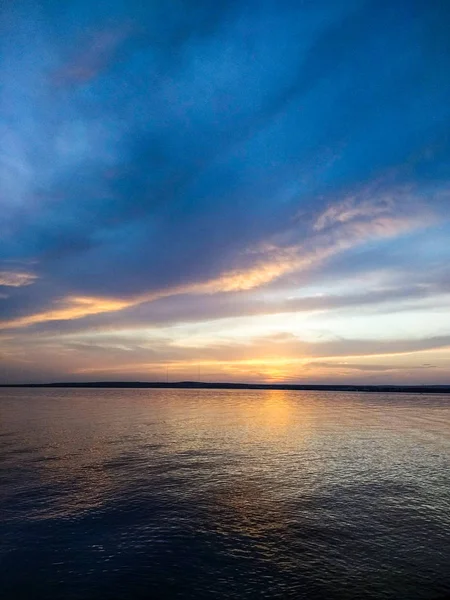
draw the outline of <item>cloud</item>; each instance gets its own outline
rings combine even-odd
[[[406,371],[410,372],[419,369],[427,369],[432,367],[432,365],[407,365],[385,364],[369,364],[365,363],[337,362],[316,361],[309,363],[304,364],[304,369],[329,369],[333,370],[350,371],[377,372],[389,372]]]
[[[381,354],[357,354],[348,356],[344,353],[346,344],[341,342],[342,356],[335,358],[335,350],[329,355],[330,346],[326,343],[311,344],[279,335],[258,341],[210,346],[206,349],[175,347],[169,339],[160,338],[146,344],[142,340],[136,347],[130,339],[105,336],[95,342],[95,336],[85,343],[76,342],[69,346],[72,366],[72,377],[95,380],[101,378],[113,380],[123,378],[165,379],[167,371],[171,380],[198,379],[199,372],[205,380],[223,380],[248,381],[255,377],[260,381],[335,382],[344,380],[349,377],[351,382],[374,383],[381,381],[401,383],[431,381],[445,383],[448,358],[449,338],[440,340],[422,340],[406,351],[396,351],[396,344],[385,344]],[[437,357],[440,352],[443,360],[432,368],[420,364],[427,353]],[[97,361],[93,366],[91,358],[95,356]],[[311,360],[311,355],[316,355],[318,360]]]
[[[18,287],[27,286],[33,284],[38,277],[34,274],[25,272],[9,271],[0,271],[0,286],[13,287]]]
[[[323,213],[319,215],[313,226],[314,231],[323,231],[337,225],[354,222],[364,222],[368,221],[372,223],[376,220],[383,219],[389,219],[395,212],[396,204],[391,196],[382,196],[381,198],[369,199],[365,198],[361,200],[354,197],[347,198],[342,201],[331,204]]]
[[[377,216],[371,220],[364,220],[364,225],[356,218],[339,222],[340,228],[333,237],[324,237],[322,233],[314,234],[301,245],[281,247],[265,244],[262,249],[256,248],[251,254],[251,261],[248,267],[226,271],[213,279],[164,288],[124,299],[101,299],[94,297],[68,297],[57,304],[64,304],[64,308],[55,308],[6,321],[0,322],[0,328],[11,328],[24,327],[42,322],[77,319],[92,315],[118,311],[166,297],[183,294],[212,294],[255,289],[265,285],[288,273],[303,271],[307,270],[340,252],[374,238],[392,236],[415,227],[422,227],[428,225],[427,216],[415,214],[409,218],[392,214],[388,216],[384,215],[381,219]],[[363,215],[371,205],[366,200]],[[362,214],[356,210],[356,215]]]
[[[93,315],[120,310],[130,305],[125,301],[87,297],[69,297],[57,303],[57,307],[44,312],[35,313],[7,321],[0,322],[0,329],[6,329],[26,327],[30,325],[52,321],[60,321],[78,319],[89,315]]]
[[[290,273],[306,272],[317,267],[337,255],[374,239],[394,237],[405,232],[428,227],[436,220],[435,215],[427,209],[418,208],[408,215],[398,208],[399,197],[404,200],[407,193],[409,206],[417,203],[413,195],[402,190],[387,197],[369,197],[368,190],[361,190],[360,199],[354,197],[338,202],[319,215],[310,228],[303,229],[304,243],[293,245],[288,243],[296,233],[291,227],[281,236],[276,236],[273,243],[267,241],[241,255],[242,266],[222,273],[208,280],[163,287],[126,298],[119,298],[84,296],[69,296],[43,311],[25,315],[0,322],[0,329],[24,327],[45,322],[79,319],[92,315],[119,311],[165,298],[186,294],[205,295],[257,289],[273,282]],[[316,306],[320,306],[320,301],[316,300]]]

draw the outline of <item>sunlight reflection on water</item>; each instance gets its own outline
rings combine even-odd
[[[0,398],[0,507],[3,523],[0,550],[4,598],[218,598],[389,598],[430,599],[450,593],[449,486],[450,408],[448,397],[318,392],[175,390],[17,390],[2,390]]]

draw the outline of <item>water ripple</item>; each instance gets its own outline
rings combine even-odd
[[[266,598],[434,600],[450,593],[450,480],[449,476],[450,412],[447,396],[338,394],[317,392],[166,390],[102,390],[2,390],[0,398],[0,511],[3,523],[0,544],[2,598],[64,599],[225,598]]]

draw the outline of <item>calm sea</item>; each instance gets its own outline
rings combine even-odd
[[[450,397],[437,395],[375,394],[319,392],[101,389],[95,390],[4,389],[0,393],[0,593],[2,600],[193,598],[396,599],[439,599],[450,595]]]

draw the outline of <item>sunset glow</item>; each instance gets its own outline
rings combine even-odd
[[[177,3],[177,11],[160,11],[152,1],[135,10],[113,1],[106,10],[84,11],[84,2],[75,2],[71,11],[57,10],[52,3],[8,3],[2,32],[0,146],[0,379],[1,383],[102,380],[183,380],[310,383],[450,383],[450,221],[449,142],[450,96],[448,34],[438,8],[421,3],[384,10],[369,2],[331,2],[325,12],[313,3],[262,3],[260,7],[218,2],[213,12],[205,3]]]

